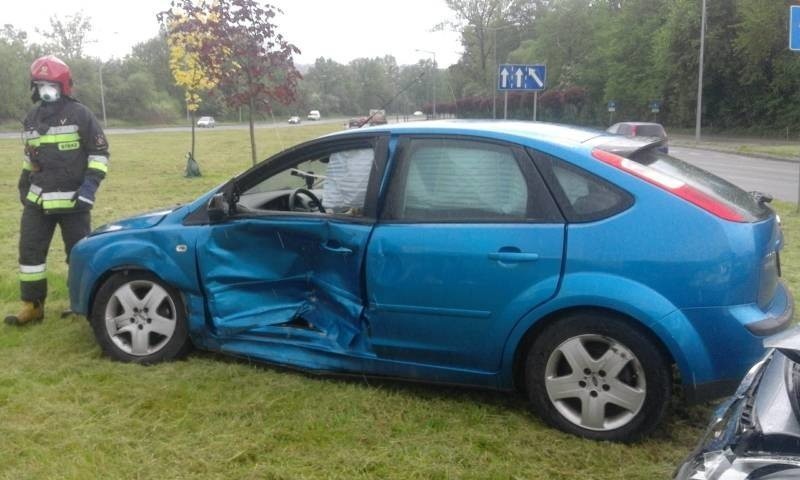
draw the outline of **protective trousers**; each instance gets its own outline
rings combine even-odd
[[[21,221],[19,251],[21,300],[29,302],[44,301],[47,295],[46,264],[47,255],[56,225],[60,227],[66,255],[68,260],[72,247],[81,239],[90,233],[90,215],[89,211],[54,214],[45,214],[40,207],[25,204]]]

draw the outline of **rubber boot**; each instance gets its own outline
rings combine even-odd
[[[5,321],[6,324],[16,326],[22,326],[27,325],[41,321],[44,316],[44,311],[43,302],[39,301],[35,301],[31,302],[23,301],[19,314],[6,316]]]

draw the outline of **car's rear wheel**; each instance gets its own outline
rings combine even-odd
[[[570,315],[555,322],[539,335],[528,352],[525,371],[528,394],[536,410],[550,424],[564,431],[596,440],[632,441],[652,431],[664,416],[670,398],[671,386],[671,367],[649,337],[620,318],[612,315],[588,312]]]
[[[91,317],[91,323],[97,340],[104,352],[112,358],[121,361],[148,364],[178,358],[186,354],[191,347],[186,322],[186,309],[181,296],[177,290],[150,273],[137,271],[129,272],[114,273],[100,288],[94,299]]]

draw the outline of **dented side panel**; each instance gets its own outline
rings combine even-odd
[[[274,336],[276,327],[292,328],[300,324],[319,333],[315,337],[319,347],[336,350],[356,348],[363,344],[361,320],[362,311],[360,273],[366,244],[372,225],[351,223],[310,215],[306,218],[269,217],[233,219],[227,223],[210,227],[206,237],[198,239],[198,263],[206,294],[213,329],[222,339],[244,334],[251,335]]]

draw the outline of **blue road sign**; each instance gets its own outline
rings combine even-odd
[[[611,112],[615,112],[616,110],[616,101],[612,100],[608,102],[608,111]]]
[[[544,90],[546,81],[546,65],[526,65],[504,64],[499,66],[497,88],[501,91],[539,91]]]
[[[795,5],[790,7],[789,43],[790,49],[794,51],[800,51],[800,6]]]
[[[652,113],[659,113],[660,111],[661,102],[658,100],[652,100],[649,105]]]

